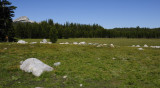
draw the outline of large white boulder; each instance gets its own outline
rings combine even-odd
[[[26,72],[30,72],[28,73],[32,72],[33,75],[38,77],[39,76],[45,71],[52,71],[53,69],[53,68],[45,64],[41,61],[35,58],[29,58],[24,61],[19,62],[21,63],[20,68],[20,69],[25,71]]]

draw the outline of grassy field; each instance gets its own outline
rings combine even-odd
[[[82,88],[160,88],[160,49],[148,48],[144,48],[144,50],[140,51],[135,47],[127,47],[133,45],[142,45],[146,44],[150,46],[154,45],[160,46],[160,39],[133,39],[117,38],[113,39],[103,38],[77,38],[73,39],[59,39],[56,44],[27,44],[5,43],[0,43],[0,88],[33,88],[37,87],[52,88],[79,88],[81,83],[83,85]],[[20,61],[24,60],[28,58],[33,58],[31,57],[37,58],[47,64],[53,67],[55,69],[51,72],[47,72],[43,73],[40,77],[34,77],[31,73],[27,73],[19,69]],[[115,46],[115,48],[111,48],[108,46],[102,47],[98,47],[91,45],[60,45],[59,42],[81,42],[84,41],[90,43],[104,43],[109,44],[113,43]],[[25,39],[25,41],[32,42],[38,42],[43,39]],[[61,65],[56,67],[53,64],[56,62],[61,62]],[[63,76],[68,76],[65,80]]]

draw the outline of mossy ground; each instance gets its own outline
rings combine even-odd
[[[77,38],[73,39],[59,39],[57,43],[53,44],[27,44],[5,43],[0,43],[0,88],[33,88],[37,87],[52,88],[79,88],[82,83],[84,88],[160,88],[160,49],[146,48],[145,47],[143,51],[139,51],[136,47],[127,47],[133,45],[142,45],[146,44],[150,46],[151,45],[160,45],[160,39],[133,39],[117,38],[113,39],[103,38]],[[51,72],[47,72],[43,73],[40,77],[34,77],[31,73],[27,73],[19,69],[20,61],[24,60],[28,58],[37,58],[55,69]],[[108,44],[113,43],[115,46],[115,48],[105,47],[98,47],[91,45],[60,45],[59,42],[82,42],[82,41],[94,43],[106,43]],[[26,39],[24,40],[30,42],[36,41],[40,41],[43,39]],[[61,65],[56,67],[53,64],[56,62],[61,62]],[[67,75],[66,80],[62,77]]]

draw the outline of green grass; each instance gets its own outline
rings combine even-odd
[[[33,88],[37,87],[52,88],[79,88],[82,83],[84,88],[160,88],[160,49],[146,48],[142,51],[137,50],[137,48],[133,47],[127,47],[133,45],[145,45],[143,44],[152,45],[160,45],[160,39],[133,39],[117,38],[113,39],[103,38],[77,38],[73,39],[59,39],[56,44],[27,44],[5,43],[0,43],[0,88]],[[31,57],[37,58],[55,69],[51,72],[47,72],[43,73],[40,77],[36,77],[29,73],[24,72],[19,69],[20,61],[29,58],[33,58]],[[79,42],[84,41],[88,43],[105,43],[109,44],[112,43],[116,46],[115,48],[105,47],[100,47],[85,45],[60,45],[59,42],[75,42]],[[26,41],[31,42],[35,41],[39,42],[43,39],[23,39]],[[56,67],[52,65],[56,62],[61,62],[61,66]],[[68,75],[66,79],[62,79],[64,75]],[[111,58],[117,58],[114,60]],[[3,48],[7,48],[6,50]]]

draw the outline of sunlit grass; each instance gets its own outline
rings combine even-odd
[[[56,44],[27,44],[5,43],[0,43],[0,88],[32,88],[36,87],[53,88],[76,88],[80,87],[80,84],[83,84],[83,87],[88,88],[116,88],[114,87],[126,88],[130,87],[135,88],[159,88],[160,84],[160,49],[146,48],[142,51],[137,50],[137,48],[133,47],[127,47],[133,45],[141,45],[141,46],[145,44],[150,45],[160,45],[160,39],[125,39],[121,38],[117,39],[117,38],[113,39],[103,38],[76,38],[74,39],[59,39]],[[43,73],[40,77],[35,77],[30,73],[26,73],[19,69],[20,61],[32,57],[37,58],[55,69],[51,72],[47,72]],[[59,42],[82,42],[82,41],[94,43],[104,43],[109,44],[113,43],[116,47],[115,48],[105,47],[98,47],[90,45],[60,45]],[[24,39],[25,41],[32,42],[38,42],[43,39]],[[56,62],[61,62],[61,65],[56,67],[53,64]],[[68,75],[66,79],[63,78],[64,75]]]

